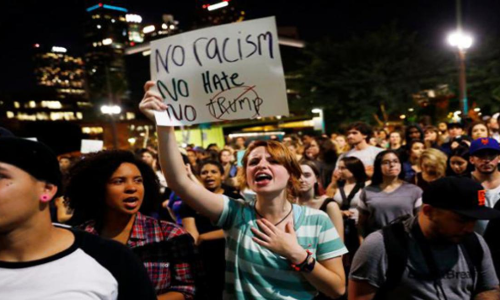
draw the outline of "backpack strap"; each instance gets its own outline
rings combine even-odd
[[[388,267],[386,273],[386,280],[382,286],[379,289],[374,299],[380,300],[385,299],[386,293],[396,287],[399,283],[407,265],[408,255],[408,237],[402,220],[398,220],[383,228],[382,231],[385,249],[387,256],[387,261]]]
[[[327,211],[327,207],[329,203],[333,202],[337,203],[336,202],[333,198],[326,198],[319,209],[320,210],[326,213]]]
[[[477,284],[476,279],[476,272],[479,273],[482,269],[482,263],[484,252],[477,235],[474,233],[467,236],[460,245],[460,247],[465,258],[473,281],[475,291],[475,285]]]
[[[341,210],[348,210],[350,207],[351,202],[354,197],[358,191],[364,187],[364,182],[360,183],[356,183],[352,190],[351,191],[347,197],[344,188],[344,186],[340,186],[339,189],[340,194],[342,198]]]

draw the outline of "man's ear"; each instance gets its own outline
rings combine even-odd
[[[47,197],[48,199],[52,200],[57,193],[58,189],[57,185],[51,183],[45,182],[44,181],[43,190],[43,195]]]
[[[433,206],[427,204],[423,204],[420,210],[421,210],[424,215],[430,219],[431,219],[435,212],[435,210]]]

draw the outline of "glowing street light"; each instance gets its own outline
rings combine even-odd
[[[459,30],[448,35],[448,43],[453,47],[457,48],[459,68],[459,89],[460,109],[465,117],[468,113],[468,104],[466,84],[466,73],[465,60],[466,50],[470,48],[473,43],[473,39],[470,35]]]
[[[211,5],[208,6],[207,9],[209,11],[217,10],[218,9],[228,6],[228,2],[226,1],[222,1],[224,2],[221,2]]]
[[[471,36],[461,31],[457,31],[448,35],[448,43],[452,46],[462,50],[466,50],[472,46],[473,40]]]
[[[103,45],[111,45],[113,42],[114,41],[110,38],[105,38],[107,39],[103,39],[102,42]]]
[[[102,105],[100,109],[103,114],[112,115],[116,115],[121,113],[121,107],[117,105]]]

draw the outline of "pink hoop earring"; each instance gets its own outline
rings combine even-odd
[[[42,195],[40,199],[42,202],[48,202],[50,200],[48,196],[46,195]]]

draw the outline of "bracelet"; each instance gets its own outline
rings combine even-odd
[[[309,259],[312,254],[312,252],[310,250],[306,249],[307,255],[303,262],[302,262],[299,264],[293,264],[292,262],[291,267],[296,271],[300,271],[306,266]]]

